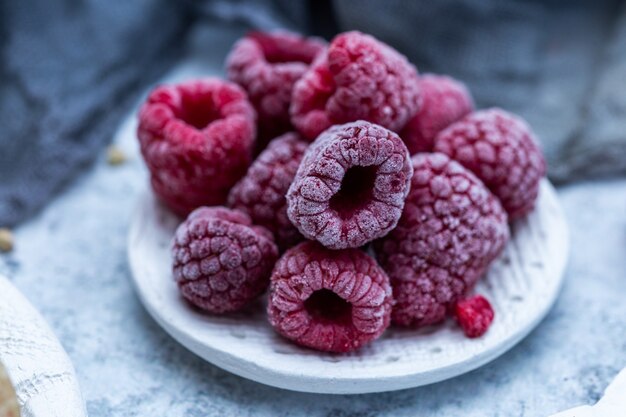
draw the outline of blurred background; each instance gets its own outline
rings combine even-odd
[[[406,0],[233,0],[176,1],[170,0],[99,1],[95,0],[3,0],[0,4],[0,225],[12,226],[32,215],[90,165],[103,147],[110,141],[123,115],[136,103],[141,94],[180,59],[204,59],[219,72],[224,57],[234,40],[251,28],[267,29],[281,27],[330,38],[337,32],[352,29],[367,31],[406,54],[422,72],[447,73],[468,84],[479,107],[499,106],[524,116],[538,133],[547,154],[551,179],[560,184],[585,178],[624,175],[626,171],[626,5],[620,0],[527,1],[469,0],[412,1]]]
[[[0,272],[32,302],[55,332],[75,366],[89,416],[291,416],[340,417],[459,415],[467,417],[502,416],[544,416],[573,406],[597,402],[609,382],[626,364],[626,180],[626,1],[612,0],[202,0],[0,0],[0,228],[13,228],[14,250],[0,254]],[[525,117],[541,139],[570,229],[571,255],[562,292],[550,313],[531,334],[499,359],[466,375],[418,389],[358,396],[324,396],[283,391],[245,380],[201,360],[174,341],[148,316],[131,286],[126,256],[129,220],[137,198],[147,187],[147,172],[136,148],[134,111],[150,87],[167,76],[168,83],[190,74],[221,74],[225,57],[235,41],[251,29],[285,28],[330,39],[337,32],[356,29],[373,34],[408,56],[422,72],[447,73],[467,83],[479,107],[499,106]],[[105,148],[113,141],[128,159],[115,167],[106,158]]]

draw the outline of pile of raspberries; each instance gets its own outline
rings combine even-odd
[[[472,288],[502,251],[509,237],[509,222],[531,212],[547,166],[530,126],[518,117],[500,109],[475,110],[469,91],[462,83],[443,75],[421,75],[402,54],[371,36],[356,31],[339,34],[330,43],[282,31],[250,34],[236,43],[226,61],[227,80],[211,77],[153,89],[139,113],[138,138],[156,196],[175,213],[185,218],[173,238],[173,275],[183,297],[192,305],[211,314],[228,314],[246,307],[269,289],[267,313],[270,324],[284,337],[306,347],[329,352],[349,352],[378,338],[390,324],[413,328],[432,325],[452,316],[469,338],[485,334],[495,315],[490,303],[481,295],[471,295]]]

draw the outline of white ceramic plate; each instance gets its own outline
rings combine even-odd
[[[562,280],[568,252],[568,230],[555,191],[548,181],[543,180],[538,203],[533,213],[512,225],[512,238],[503,254],[476,288],[476,292],[485,295],[491,302],[496,312],[494,323],[484,337],[470,340],[450,321],[443,325],[420,330],[389,329],[382,338],[354,353],[342,355],[320,353],[296,346],[278,336],[267,323],[262,300],[246,312],[226,317],[203,314],[191,308],[180,296],[171,274],[169,244],[179,219],[157,202],[149,190],[142,194],[133,217],[129,234],[128,252],[133,281],[141,301],[152,316],[173,338],[204,359],[228,371],[262,383],[291,390],[321,393],[363,393],[395,390],[423,385],[453,377],[474,369],[494,359],[512,347],[531,331],[547,313],[557,296]]]
[[[0,361],[5,367],[9,377],[14,386],[22,417],[85,417],[86,413],[74,369],[67,355],[49,327],[39,313],[5,277],[0,274]]]

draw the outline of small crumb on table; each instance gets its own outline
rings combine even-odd
[[[0,362],[0,417],[19,417],[20,415],[18,403],[14,388],[12,385],[6,370]]]
[[[114,166],[123,164],[127,160],[126,156],[121,149],[114,145],[112,145],[107,148],[107,160],[108,164]]]
[[[14,244],[14,239],[13,234],[10,229],[4,228],[0,228],[0,252],[9,252],[13,250]]]

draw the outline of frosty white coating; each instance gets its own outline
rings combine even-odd
[[[128,253],[133,283],[142,302],[154,319],[173,337],[189,349],[211,363],[236,374],[265,384],[296,391],[339,394],[390,391],[428,384],[465,373],[494,359],[515,345],[537,325],[549,310],[559,293],[568,252],[569,240],[567,226],[553,187],[544,179],[536,209],[527,217],[512,224],[511,239],[503,254],[492,266],[486,277],[479,282],[476,292],[484,295],[491,301],[496,313],[493,325],[482,338],[468,340],[450,319],[445,325],[414,331],[390,329],[377,341],[350,355],[329,355],[298,347],[278,336],[268,324],[261,301],[249,310],[234,316],[212,316],[199,313],[190,308],[179,295],[170,271],[169,242],[178,222],[147,190],[142,194],[131,222],[128,244]]]

